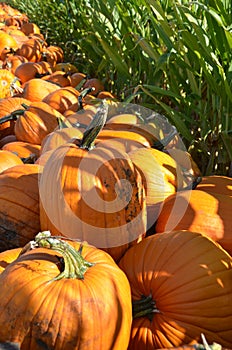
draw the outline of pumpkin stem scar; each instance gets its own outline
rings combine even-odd
[[[57,276],[50,281],[50,282],[58,280],[65,278],[70,279],[84,279],[84,275],[87,270],[91,267],[95,265],[94,263],[86,261],[81,254],[82,252],[83,246],[81,245],[78,251],[74,248],[68,243],[63,240],[56,237],[52,237],[50,231],[44,231],[37,234],[35,238],[36,247],[40,247],[44,248],[51,249],[61,254],[64,260],[64,270]]]
[[[140,300],[133,300],[132,303],[132,308],[133,318],[146,317],[144,316],[148,317],[148,318],[151,322],[155,313],[160,313],[160,309],[159,311],[156,306],[156,302],[152,299],[152,295],[151,294],[148,296],[142,296]]]

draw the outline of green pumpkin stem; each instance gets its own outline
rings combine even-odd
[[[49,231],[44,231],[37,234],[35,238],[35,242],[34,246],[44,248],[51,249],[61,254],[64,260],[64,269],[59,275],[52,279],[52,281],[59,280],[64,278],[71,279],[84,279],[84,275],[87,270],[95,264],[85,260],[81,254],[82,252],[82,244],[78,251],[65,241],[54,236],[54,238]]]
[[[89,150],[90,150],[95,147],[94,146],[95,141],[98,135],[104,126],[105,123],[107,118],[108,110],[108,105],[106,101],[107,100],[102,100],[101,104],[98,108],[96,113],[92,120],[84,132],[80,147]]]
[[[9,114],[5,116],[0,119],[0,124],[2,124],[9,121],[13,120],[17,120],[19,116],[24,114],[25,110],[21,109],[17,110],[16,110]]]
[[[160,313],[156,306],[156,302],[153,299],[151,295],[148,296],[142,296],[140,300],[133,300],[132,303],[132,308],[133,318],[146,317],[150,318],[149,319],[151,321],[155,313]]]

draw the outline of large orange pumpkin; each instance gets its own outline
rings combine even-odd
[[[108,254],[94,247],[76,242],[61,241],[56,238],[42,240],[38,238],[39,247],[23,254],[10,264],[7,263],[6,252],[3,257],[7,267],[0,273],[0,312],[1,316],[0,341],[11,341],[19,344],[21,350],[37,350],[41,349],[68,350],[90,349],[113,350],[126,350],[128,346],[132,319],[130,286],[125,275]]]
[[[192,191],[183,191],[172,195],[165,199],[156,223],[156,232],[161,232],[175,230],[186,230],[199,232],[210,237],[222,245],[222,247],[232,254],[232,230],[231,232],[232,222],[231,212],[232,204],[232,196],[204,191],[205,190],[196,189]]]
[[[131,286],[133,307],[133,319],[130,343],[127,350],[149,350],[195,344],[200,342],[202,332],[209,343],[216,342],[227,348],[232,348],[232,305],[231,301],[232,295],[232,257],[212,240],[198,233],[186,231],[173,231],[168,233],[154,235],[146,238],[135,246],[129,249],[119,263],[120,268],[126,273]]]
[[[146,209],[144,187],[139,173],[126,153],[111,144],[104,145],[104,142],[95,143],[95,147],[91,149],[93,134],[96,138],[99,125],[95,128],[90,125],[84,135],[82,140],[78,139],[63,145],[54,150],[48,161],[46,162],[40,184],[41,209],[40,213],[42,230],[49,230],[54,234],[61,234],[67,237],[78,238],[82,240],[86,240],[91,244],[106,249],[117,261],[130,245],[138,241],[144,236],[146,229]],[[94,120],[101,117],[96,114]],[[53,194],[51,197],[48,192]]]

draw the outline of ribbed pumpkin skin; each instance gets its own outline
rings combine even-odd
[[[132,300],[139,300],[144,296],[152,295],[159,313],[154,313],[151,321],[146,317],[140,317],[133,320],[129,350],[150,350],[162,348],[174,347],[201,342],[201,333],[204,334],[209,344],[216,342],[225,347],[232,347],[232,305],[231,301],[232,295],[232,258],[218,245],[208,238],[198,233],[177,231],[167,233],[154,235],[146,238],[138,244],[127,251],[119,263],[119,267],[126,273],[131,286]]]
[[[175,230],[186,230],[199,232],[211,238],[217,242],[232,255],[232,233],[231,229],[232,225],[232,215],[231,217],[232,200],[231,196],[215,193],[208,193],[202,190],[194,190],[192,191],[183,191],[170,196],[164,201],[162,209],[158,217],[155,228],[156,232],[161,232]]]
[[[0,251],[24,245],[34,237],[35,233],[40,231],[39,210],[39,195],[38,178],[43,168],[34,164],[24,164],[22,165],[17,165],[6,170],[0,174]]]
[[[34,155],[35,157],[33,158],[39,158],[37,157],[41,154],[40,153],[41,146],[36,144],[31,143],[22,141],[14,141],[6,144],[1,148],[4,150],[6,150],[16,154],[21,158],[26,158]]]
[[[5,116],[10,114],[16,110],[22,108],[21,104],[24,103],[28,105],[30,103],[27,99],[19,97],[9,97],[0,100],[0,119]],[[1,139],[6,136],[14,133],[14,129],[15,121],[11,120],[3,123],[4,124],[0,124],[0,139]]]
[[[202,181],[198,184],[197,189],[207,191],[205,192],[212,193],[224,194],[227,195],[232,196],[232,178],[225,176],[216,175],[212,176],[206,176],[202,177]]]
[[[18,140],[40,145],[44,137],[51,132],[58,126],[58,122],[57,118],[62,117],[60,113],[45,103],[43,102],[33,102],[25,111],[22,116],[20,115],[15,124],[15,134]]]
[[[64,350],[126,350],[128,345],[132,318],[130,286],[125,275],[118,267],[110,256],[104,252],[93,247],[84,245],[82,255],[86,260],[95,264],[86,271],[83,280],[75,279],[65,279],[49,282],[61,272],[58,267],[59,261],[54,255],[58,253],[40,248],[26,253],[6,268],[0,275],[0,311],[1,315],[0,322],[0,341],[12,341],[20,344],[20,350],[39,350],[43,349]],[[79,243],[70,243],[78,249]]]
[[[54,151],[45,165],[40,184],[40,208],[41,230],[50,230],[52,234],[85,240],[99,248],[103,248],[113,256],[115,260],[119,259],[130,245],[143,237],[146,231],[146,205],[144,187],[139,173],[135,168],[128,155],[120,150],[113,147],[113,141],[110,148],[105,146],[100,141],[93,150],[88,151],[72,143],[66,144],[59,147]]]

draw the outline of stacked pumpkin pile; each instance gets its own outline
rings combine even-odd
[[[49,46],[37,26],[29,21],[27,16],[1,2],[0,54],[2,62],[0,96],[0,322],[0,342],[12,342],[22,350],[52,349],[56,350],[97,349],[162,349],[187,345],[193,348],[232,348],[232,260],[230,211],[232,203],[232,179],[222,176],[201,177],[199,169],[185,149],[181,138],[164,117],[142,107],[118,102],[97,78],[90,78],[71,64],[65,63],[62,49],[57,46]]]

